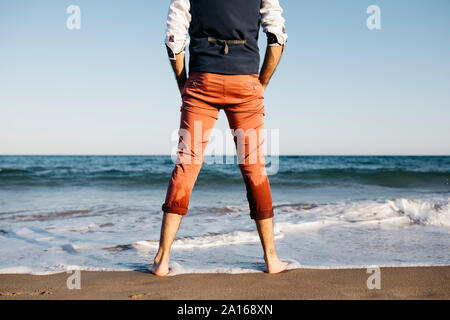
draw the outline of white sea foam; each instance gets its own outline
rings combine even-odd
[[[87,271],[120,272],[133,271],[133,268],[114,268],[98,267],[74,265],[63,265],[59,264],[52,266],[48,266],[44,268],[32,268],[25,266],[23,266],[0,268],[0,274],[21,274],[44,275],[63,273],[72,273],[74,270]],[[172,262],[170,265],[170,276],[185,274],[191,274],[195,273],[200,274],[222,273],[229,274],[254,273],[259,273],[264,272],[264,266],[261,260],[259,268],[224,267],[212,268],[198,268],[185,266],[177,262]],[[386,268],[393,267],[422,267],[447,266],[447,264],[430,264],[424,263],[402,264],[394,264],[368,265],[364,264],[358,265],[334,265],[330,266],[314,265],[303,265],[296,261],[291,259],[281,259],[288,263],[287,270],[301,269],[324,270],[353,269],[364,269],[372,267]],[[151,268],[151,265],[148,266],[148,272]]]
[[[202,273],[228,273],[232,274],[243,273],[252,273],[261,272],[260,270],[243,268],[235,267],[223,267],[208,269],[195,268],[183,266],[176,262],[170,263],[170,271],[169,275],[171,276],[183,274]]]
[[[357,227],[363,225],[378,225],[382,227],[402,227],[415,224],[445,227],[450,227],[450,209],[448,200],[444,200],[437,202],[432,201],[404,199],[399,199],[376,201],[353,202],[321,205],[304,212],[301,210],[287,210],[279,217],[281,221],[277,223],[276,228],[283,233],[287,233],[301,231],[316,231],[325,227],[338,225],[350,227]],[[302,221],[305,217],[309,221]]]
[[[68,273],[72,272],[76,270],[85,271],[134,271],[130,268],[118,268],[96,267],[91,266],[71,265],[57,264],[55,265],[48,265],[44,267],[34,267],[22,266],[12,267],[0,268],[0,274],[22,274],[45,275],[63,273]]]
[[[449,198],[438,198],[418,200],[399,198],[390,200],[352,201],[320,204],[285,204],[275,207],[274,228],[280,255],[300,260],[303,264],[290,262],[289,268],[361,268],[374,261],[383,266],[414,265],[444,265],[450,263],[448,248],[450,239]],[[150,262],[158,246],[160,218],[151,217],[142,220],[141,214],[129,214],[113,221],[114,228],[100,228],[106,223],[112,224],[110,216],[96,217],[96,221],[87,221],[80,218],[54,221],[21,222],[11,227],[6,224],[0,228],[0,239],[3,243],[1,273],[20,273],[43,274],[65,272],[74,263],[80,270],[142,270]],[[264,268],[264,263],[252,263],[245,260],[258,259],[261,255],[258,235],[253,221],[236,206],[223,211],[224,214],[237,215],[218,223],[216,217],[218,211],[210,213],[206,210],[202,213],[190,217],[183,224],[184,231],[189,230],[189,237],[176,238],[174,245],[174,260],[181,263],[173,265],[173,274],[190,273],[232,273],[261,272]],[[379,232],[367,232],[367,228],[371,231],[375,228],[384,228],[382,239]],[[155,239],[147,241],[148,237]]]
[[[445,204],[440,204],[432,203],[425,201],[414,200],[404,199],[397,199],[389,202],[391,208],[399,214],[406,216],[410,219],[415,223],[421,224],[450,227],[450,207],[448,202]]]
[[[260,273],[265,271],[263,261],[260,262],[261,268],[220,267],[218,268],[196,268],[185,266],[177,262],[172,262],[169,267],[170,269],[169,276],[172,276],[184,274],[205,274],[220,273],[231,274],[254,273]],[[393,265],[395,264],[369,265],[364,264],[358,265],[338,265],[328,266],[306,265],[301,265],[298,261],[290,259],[282,259],[282,261],[287,262],[287,270],[301,269],[322,270],[334,270],[357,269],[364,269],[376,267],[380,268],[399,267],[403,268],[412,267],[423,267],[444,266],[446,265],[428,264],[421,263],[411,264]],[[147,268],[151,271],[151,265]]]
[[[335,225],[341,224],[341,222],[334,220],[320,220],[318,221],[313,221],[297,223],[291,222],[279,222],[274,225],[274,229],[275,233],[280,234],[298,232],[316,232],[322,228],[330,226]]]
[[[335,226],[357,228],[361,226],[402,227],[414,224],[421,224],[439,226],[450,226],[450,216],[448,204],[439,205],[425,201],[402,199],[397,199],[378,202],[372,201],[357,203],[343,203],[323,205],[308,209],[308,218],[313,220],[304,221],[299,214],[298,205],[291,207],[284,205],[285,212],[274,218],[276,222],[274,226],[275,238],[280,240],[286,234],[302,232],[316,232],[324,228]],[[205,248],[260,242],[256,231],[236,231],[228,233],[180,238],[174,240],[173,249],[182,249]],[[137,241],[131,245],[139,250],[158,249],[159,241]]]
[[[19,266],[15,267],[12,267],[0,268],[0,274],[30,274],[33,272],[32,268],[25,266]]]
[[[183,274],[202,273],[226,273],[230,274],[251,273],[259,273],[265,270],[265,266],[263,261],[259,261],[258,264],[259,268],[256,267],[252,268],[228,267],[208,268],[203,269],[184,266],[176,262],[172,262],[169,267],[170,271],[169,275],[171,276]],[[285,262],[287,262],[287,269],[290,270],[300,268],[302,267],[300,263],[295,260],[289,259],[281,259]],[[151,264],[148,269],[151,270]]]
[[[220,246],[235,245],[258,242],[260,242],[257,231],[235,231],[235,232],[213,235],[208,235],[195,237],[179,238],[174,241],[172,248],[177,249],[207,248]],[[148,240],[146,241],[139,241],[132,244],[133,247],[144,250],[149,249],[157,249],[160,241],[152,241]],[[275,239],[281,239],[284,235],[279,233],[275,235]]]

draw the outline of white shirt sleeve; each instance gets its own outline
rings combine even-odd
[[[175,60],[175,54],[185,53],[185,49],[189,42],[187,35],[191,20],[190,7],[190,0],[171,0],[168,13],[165,43],[167,47],[169,56],[170,59]]]
[[[262,5],[260,10],[261,18],[261,23],[263,30],[266,34],[271,33],[276,37],[276,42],[268,45],[284,45],[287,41],[288,36],[286,32],[285,25],[285,20],[282,15],[283,11],[280,5],[278,0],[262,0]]]

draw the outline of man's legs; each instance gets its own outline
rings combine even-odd
[[[164,276],[168,274],[169,270],[170,250],[175,237],[178,230],[183,216],[179,214],[173,213],[164,213],[161,228],[159,247],[158,251],[154,259],[154,263],[152,267],[152,273],[159,276]]]
[[[264,253],[264,259],[266,263],[267,271],[269,273],[278,273],[282,271],[286,270],[287,264],[279,260],[276,253],[274,245],[273,222],[273,218],[266,218],[268,219],[255,220]]]
[[[218,110],[210,110],[207,112],[203,109],[195,111],[195,107],[188,110],[182,110],[182,121],[181,128],[188,131],[191,142],[190,147],[185,143],[180,143],[179,158],[179,163],[176,164],[167,190],[166,199],[163,208],[164,214],[161,228],[159,248],[154,260],[152,271],[155,275],[163,276],[167,275],[169,271],[170,250],[181,222],[183,216],[187,213],[190,196],[203,162],[203,153],[209,137],[210,130],[214,125],[217,116]],[[202,132],[194,133],[194,128]],[[194,122],[200,123],[200,126],[194,125]],[[193,147],[197,144],[198,148]]]
[[[247,140],[248,136],[244,137],[239,143],[240,139],[236,139],[236,144],[243,143],[246,145],[241,150],[246,150],[244,158],[241,158],[238,151],[238,160],[243,159],[239,166],[246,186],[251,218],[255,220],[261,242],[263,248],[264,256],[268,273],[277,273],[287,269],[287,264],[279,260],[276,253],[274,243],[273,220],[273,212],[270,186],[266,171],[262,153],[262,141],[257,133],[258,144],[253,149],[252,144]],[[257,159],[257,163],[252,163],[252,156],[248,154],[254,153],[252,152],[261,153],[262,157]],[[262,115],[255,114],[254,118],[262,120]],[[248,121],[250,117],[246,116],[247,121],[244,122],[251,125],[252,121]],[[236,118],[236,115],[230,115],[229,118]],[[237,114],[238,119],[242,114]]]
[[[170,250],[181,222],[182,218],[187,212],[191,193],[202,165],[203,161],[203,154],[212,130],[217,119],[219,110],[214,105],[212,98],[216,94],[213,88],[207,86],[207,79],[202,75],[198,76],[190,77],[187,81],[183,98],[183,105],[181,109],[180,129],[179,133],[180,137],[178,147],[178,158],[174,168],[172,174],[167,190],[165,202],[162,207],[164,214],[161,229],[159,247],[158,251],[154,259],[154,263],[152,267],[152,272],[157,275],[164,276],[169,273],[169,268]]]
[[[234,131],[238,162],[246,187],[248,200],[250,209],[250,217],[255,220],[263,250],[268,273],[277,273],[286,269],[287,265],[279,260],[274,247],[273,214],[272,200],[269,182],[265,166],[263,147],[264,107],[262,103],[263,97],[263,93],[258,79],[253,76],[242,76],[241,79],[237,78],[235,83],[230,84],[230,88],[240,88],[240,90],[235,91],[232,89],[226,93],[231,97],[241,101],[238,103],[225,108],[230,128]]]
[[[203,152],[210,135],[204,133],[213,128],[219,110],[211,105],[220,104],[223,97],[222,79],[211,79],[210,85],[205,85],[209,82],[202,76],[195,81],[201,85],[190,84],[189,79],[184,96],[180,128],[189,132],[190,146],[180,143],[179,156],[181,160],[174,168],[163,207],[164,215],[161,230],[161,236],[159,249],[155,257],[152,272],[158,275],[167,275],[169,271],[170,250],[183,216],[187,211],[190,195],[203,161]],[[244,145],[242,150],[238,149],[239,166],[246,185],[251,217],[255,220],[263,248],[268,273],[276,273],[286,269],[286,264],[280,261],[277,257],[274,246],[273,227],[273,212],[269,181],[266,174],[259,129],[263,128],[263,105],[257,101],[262,101],[262,91],[246,93],[246,103],[242,103],[241,77],[226,78],[232,81],[226,83],[231,84],[230,91],[233,107],[225,108],[231,129],[246,131],[250,128],[256,130],[256,144],[250,143],[248,138],[244,137]],[[193,132],[196,120],[201,123],[201,134],[199,135]],[[256,79],[243,76],[247,80],[251,80],[252,84]],[[180,142],[184,140],[180,136]]]

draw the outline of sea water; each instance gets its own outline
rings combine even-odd
[[[290,267],[339,268],[373,266],[450,265],[450,157],[400,156],[280,156],[278,173],[269,176],[273,196],[276,246],[280,258],[288,262]],[[54,273],[76,268],[84,270],[132,270],[147,271],[157,250],[165,192],[174,165],[170,156],[0,156],[0,273]],[[208,162],[202,169],[192,194],[188,216],[184,218],[173,246],[171,262],[172,274],[202,272],[260,272],[264,270],[264,261],[254,221],[250,219],[245,187],[237,165]]]

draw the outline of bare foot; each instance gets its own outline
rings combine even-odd
[[[287,270],[287,263],[283,262],[280,260],[279,260],[277,256],[273,256],[275,257],[264,257],[264,259],[266,263],[267,269],[267,273],[273,274],[282,272],[283,271]]]
[[[169,262],[163,261],[155,258],[154,262],[151,269],[151,273],[155,274],[155,275],[163,277],[168,275],[170,271],[169,264]]]

